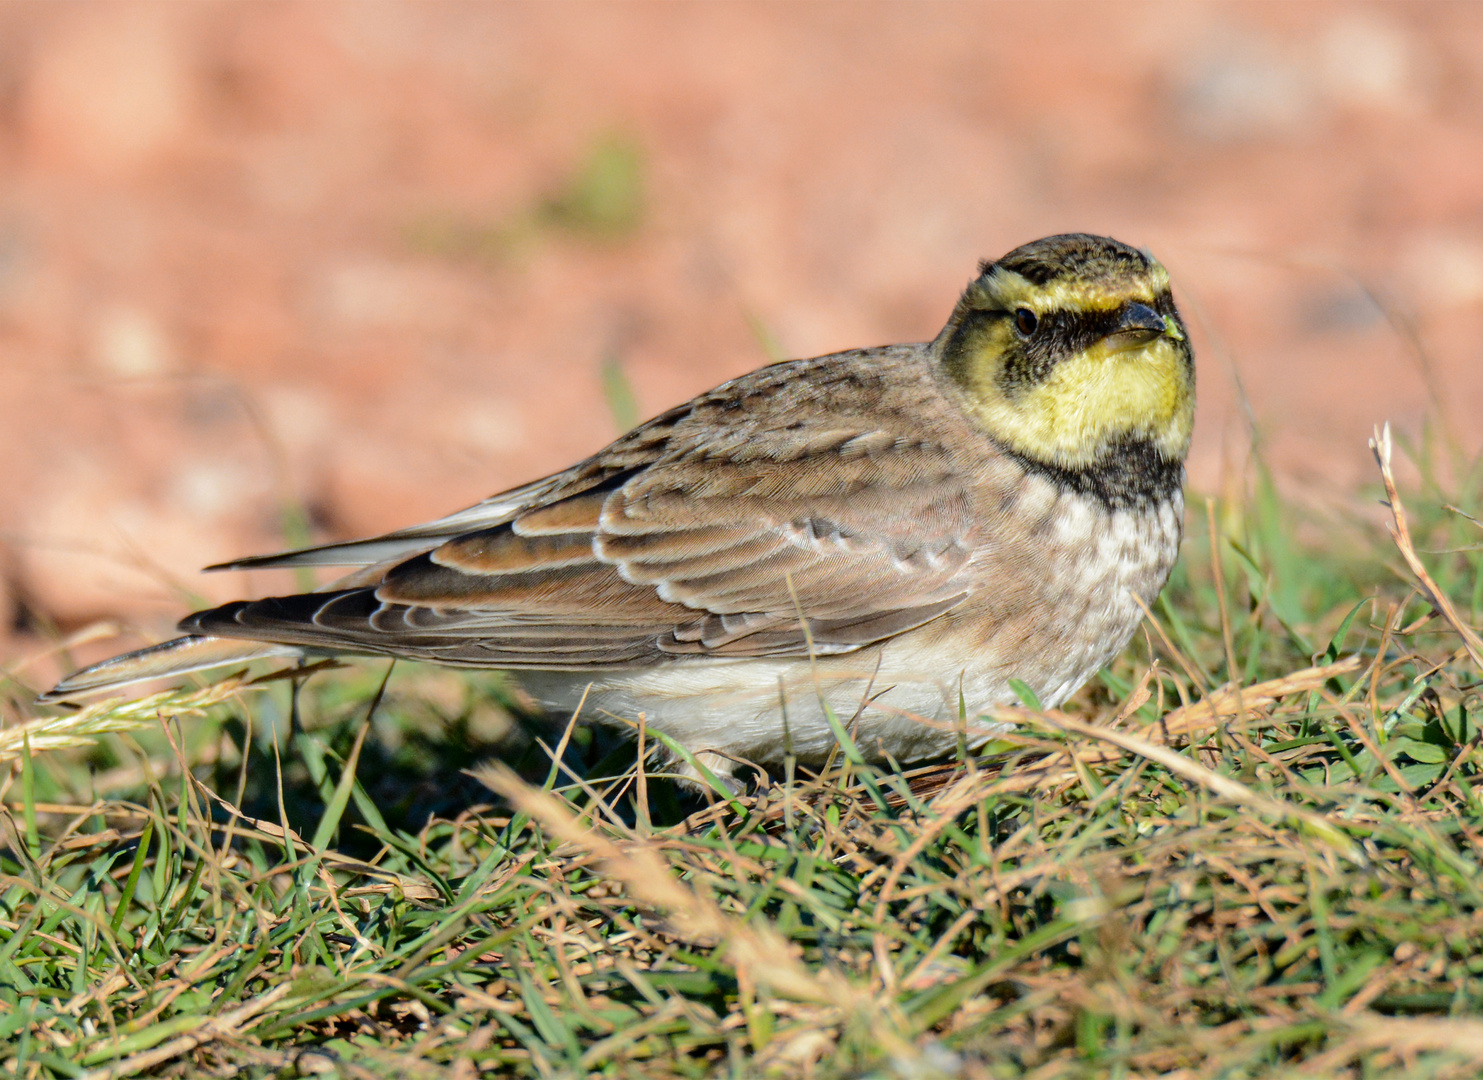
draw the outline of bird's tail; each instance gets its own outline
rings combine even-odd
[[[147,680],[169,677],[209,668],[275,656],[302,656],[302,650],[293,646],[195,635],[176,638],[150,647],[116,656],[72,673],[36,700],[41,703],[51,703]]]

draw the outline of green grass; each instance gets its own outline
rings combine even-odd
[[[0,1072],[25,1077],[136,1075],[555,1076],[1475,1077],[1483,1070],[1483,874],[1478,669],[1456,632],[1411,588],[1398,552],[1357,498],[1352,522],[1313,525],[1262,479],[1242,505],[1192,503],[1184,559],[1154,618],[1125,657],[1059,715],[1019,710],[1024,727],[980,758],[897,774],[864,766],[845,748],[835,768],[738,798],[699,799],[636,769],[633,746],[603,731],[542,726],[498,679],[371,663],[204,694],[190,691],[87,715],[96,739],[77,749],[17,749],[0,800]],[[1408,507],[1420,559],[1468,623],[1481,615],[1477,469],[1425,459]],[[504,799],[459,772],[497,754],[514,770],[489,777]],[[148,728],[97,733],[110,720],[139,720]]]
[[[478,261],[496,265],[520,262],[523,255],[548,238],[563,237],[583,244],[603,246],[620,243],[634,236],[646,221],[648,162],[641,144],[630,134],[615,130],[592,138],[579,159],[540,196],[512,212],[484,215],[440,211],[421,215],[404,230],[403,240],[411,251],[436,257]]]

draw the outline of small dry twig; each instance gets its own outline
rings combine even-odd
[[[1398,492],[1391,465],[1392,443],[1388,422],[1376,431],[1369,444],[1375,456],[1381,472],[1393,521],[1388,526],[1393,540],[1406,564],[1417,578],[1428,601],[1459,634],[1474,664],[1483,670],[1483,640],[1459,615],[1445,593],[1431,577],[1417,554],[1410,535],[1405,511]]]

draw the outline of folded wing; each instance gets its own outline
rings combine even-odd
[[[849,652],[934,619],[965,599],[971,560],[982,539],[969,485],[947,450],[918,430],[912,401],[889,409],[868,385],[856,385],[859,409],[838,386],[830,388],[830,412],[796,393],[797,375],[764,368],[738,411],[736,387],[722,389],[649,423],[574,469],[485,503],[493,519],[485,527],[459,528],[477,518],[471,510],[425,527],[361,543],[366,563],[385,560],[320,593],[231,604],[184,620],[187,633],[271,641],[322,649],[403,655],[477,666],[571,668],[640,666],[685,656],[774,656]],[[406,542],[406,558],[386,557],[389,545]],[[437,529],[461,528],[451,539]]]

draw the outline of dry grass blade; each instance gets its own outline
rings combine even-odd
[[[31,752],[72,748],[89,745],[100,735],[137,730],[161,720],[197,714],[236,695],[247,687],[243,679],[228,679],[204,688],[191,691],[172,690],[131,701],[110,700],[95,704],[73,713],[35,719],[24,724],[0,730],[0,762],[14,760],[22,754],[24,745],[29,742]]]
[[[666,913],[673,931],[690,942],[708,945],[724,941],[728,959],[754,982],[790,999],[817,1004],[844,1004],[855,996],[853,989],[830,972],[811,973],[795,959],[784,940],[764,925],[748,924],[727,916],[718,906],[682,883],[650,842],[632,841],[621,846],[592,829],[584,828],[557,798],[529,785],[501,766],[488,772],[485,782],[561,840],[599,857],[606,873],[623,884],[635,900]]]
[[[1357,671],[1364,662],[1358,655],[1343,658],[1330,664],[1302,669],[1281,677],[1243,687],[1228,687],[1213,691],[1200,701],[1173,709],[1148,730],[1148,737],[1155,742],[1166,742],[1177,737],[1187,737],[1213,730],[1221,719],[1237,717],[1253,709],[1265,707],[1289,695],[1319,689],[1332,679]]]
[[[0,730],[0,763],[16,760],[28,749],[32,753],[90,746],[98,736],[138,730],[151,723],[152,717],[130,713],[108,713],[100,716],[81,714],[42,718],[14,727]]]
[[[1313,835],[1321,837],[1345,858],[1359,865],[1367,861],[1358,845],[1332,822],[1307,809],[1273,799],[1169,749],[1131,734],[1085,723],[1065,714],[1049,710],[1038,712],[1020,709],[1005,709],[995,714],[1025,724],[1042,724],[1060,731],[1110,743],[1130,753],[1158,763],[1171,772],[1197,783],[1213,793],[1232,802],[1248,807],[1278,821],[1289,821]]]
[[[1141,733],[1150,745],[1159,746],[1212,733],[1222,720],[1244,715],[1248,725],[1261,726],[1265,721],[1259,710],[1291,695],[1319,689],[1330,680],[1357,670],[1363,665],[1360,656],[1351,656],[1327,665],[1301,669],[1285,676],[1238,688],[1224,688],[1193,704],[1176,708]],[[1048,789],[1078,777],[1070,750],[1054,750],[1039,758],[1019,761],[1013,771],[986,784],[984,775],[959,776],[954,767],[943,766],[921,771],[923,781],[938,781],[930,786],[934,809],[940,805],[955,805],[968,793],[989,790],[999,793]],[[1122,759],[1132,751],[1118,744],[1098,747],[1077,747],[1076,755],[1082,765],[1103,765]],[[1027,710],[1005,709],[999,714],[1012,721],[1017,715],[1040,716]],[[1088,730],[1103,732],[1105,727],[1087,725]]]
[[[1443,1019],[1392,1017],[1371,1013],[1356,1019],[1349,1037],[1332,1050],[1316,1057],[1309,1064],[1314,1074],[1326,1073],[1370,1050],[1380,1049],[1404,1055],[1430,1051],[1439,1051],[1464,1057],[1475,1063],[1483,1063],[1483,1021],[1459,1018]]]
[[[291,984],[285,982],[263,995],[219,1016],[205,1019],[192,1031],[161,1045],[79,1075],[85,1080],[110,1080],[135,1075],[174,1059],[210,1042],[239,1036],[252,1025],[247,1023],[290,994]]]
[[[1395,481],[1391,464],[1392,448],[1389,422],[1377,429],[1369,444],[1379,465],[1392,517],[1389,530],[1395,544],[1406,564],[1417,578],[1428,601],[1441,614],[1460,636],[1474,664],[1483,670],[1483,639],[1462,619],[1445,593],[1432,578],[1417,554],[1411,537],[1406,514]]]

